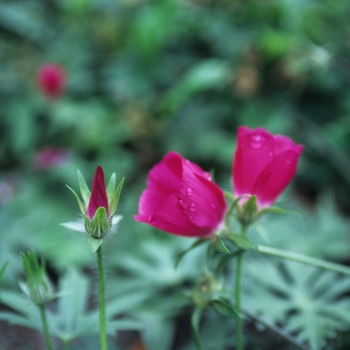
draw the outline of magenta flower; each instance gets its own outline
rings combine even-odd
[[[37,76],[37,83],[39,88],[45,96],[54,99],[61,97],[65,88],[66,82],[66,75],[65,71],[61,66],[54,64],[47,64],[42,66],[38,69]]]
[[[204,237],[212,235],[219,227],[223,220],[226,209],[226,204],[223,191],[212,181],[209,173],[205,172],[197,165],[184,158],[176,152],[169,152],[160,162],[153,167],[149,173],[147,181],[147,189],[143,192],[139,201],[139,214],[134,216],[136,221],[143,222],[170,233],[182,236],[191,237]]]
[[[69,154],[68,150],[61,148],[43,148],[36,153],[33,160],[33,164],[37,169],[46,170],[55,167],[63,165],[69,158]]]
[[[251,130],[247,127],[243,126],[238,129],[238,145],[234,156],[233,169],[233,175],[234,193],[236,197],[247,195],[256,195],[259,209],[263,209],[272,205],[280,194],[285,189],[296,173],[298,160],[303,150],[303,146],[294,143],[290,138],[280,135],[273,135],[263,128],[259,128]]]
[[[103,170],[101,166],[97,166],[95,174],[93,179],[91,195],[87,209],[87,215],[90,220],[93,218],[96,212],[99,207],[104,207],[106,210],[107,219],[108,217],[108,200],[105,183],[104,178],[104,174]]]

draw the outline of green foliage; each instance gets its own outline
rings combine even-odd
[[[297,334],[300,341],[309,343],[312,349],[322,349],[325,344],[325,339],[335,337],[337,331],[349,329],[349,320],[348,315],[350,306],[350,302],[346,295],[350,288],[350,281],[346,278],[342,278],[333,273],[295,263],[287,262],[275,264],[260,259],[251,262],[245,267],[246,279],[252,279],[246,286],[244,297],[244,304],[247,309],[256,312],[274,323],[282,323],[284,328],[293,334]],[[263,268],[264,274],[260,273]]]
[[[92,254],[84,236],[71,233],[59,224],[80,218],[78,207],[65,187],[76,183],[76,169],[80,169],[90,184],[96,165],[101,164],[106,172],[112,173],[108,194],[118,191],[116,179],[125,177],[123,196],[114,199],[113,205],[123,217],[117,234],[106,238],[104,246],[108,276],[108,303],[115,316],[131,312],[133,319],[109,318],[113,329],[131,328],[135,318],[143,324],[139,336],[149,349],[195,349],[190,333],[192,307],[191,294],[196,283],[210,267],[204,261],[206,245],[177,237],[169,237],[133,220],[139,196],[144,187],[148,170],[169,150],[177,151],[206,170],[215,172],[215,181],[223,188],[231,192],[232,161],[237,125],[264,126],[274,133],[286,134],[305,146],[295,180],[277,205],[286,210],[301,213],[302,217],[274,214],[270,209],[248,233],[247,240],[234,236],[235,246],[222,238],[222,242],[231,254],[210,250],[218,273],[224,273],[228,287],[232,283],[237,249],[254,250],[257,245],[265,245],[343,264],[348,262],[350,247],[348,216],[350,212],[350,109],[348,21],[350,6],[348,0],[297,1],[161,0],[81,0],[45,1],[5,0],[0,3],[0,115],[0,266],[9,261],[1,280],[1,302],[20,314],[7,311],[7,319],[26,327],[40,329],[39,314],[17,290],[24,271],[18,253],[31,250],[46,258],[50,273],[68,293],[54,302],[58,309],[48,314],[59,336],[79,337],[85,349],[94,348],[90,337],[96,337],[95,314],[87,307],[93,291],[81,274],[69,272],[92,267]],[[257,252],[246,251],[244,258],[243,274],[251,311],[262,312],[261,318],[292,333],[315,348],[338,350],[349,347],[349,340],[343,337],[341,330],[349,327],[340,305],[347,309],[346,282],[341,277],[288,263],[281,270],[280,261],[265,257],[261,264],[256,263]],[[234,346],[234,320],[210,309],[203,312],[199,329],[202,344],[208,349],[224,349]],[[62,98],[49,102],[37,88],[35,73],[40,65],[53,62],[61,64],[67,71],[67,87]],[[69,155],[63,163],[43,169],[34,165],[37,152],[48,147],[66,148]],[[247,349],[276,348],[277,336],[255,332],[247,326]],[[271,291],[271,281],[266,276],[275,277],[278,289],[286,293],[288,302]],[[79,177],[78,183],[83,189],[81,204],[83,210],[88,204],[89,190]],[[240,230],[236,222],[229,222],[230,228],[236,233]],[[296,295],[312,300],[305,306]],[[279,350],[289,349],[287,343],[280,343]],[[294,279],[284,280],[285,269]],[[72,292],[80,287],[82,299]],[[91,336],[82,328],[95,329]],[[227,251],[218,240],[217,249]],[[315,281],[314,285],[307,282],[307,276]],[[314,324],[305,322],[309,316]],[[74,224],[80,232],[82,225]]]
[[[56,302],[55,311],[48,310],[48,319],[51,335],[60,339],[64,342],[68,343],[75,339],[83,338],[92,335],[97,336],[99,333],[99,316],[97,310],[89,311],[90,284],[87,277],[74,270],[69,270],[60,282],[59,293],[59,297]],[[18,313],[6,311],[0,311],[0,319],[5,320],[12,324],[19,325],[37,330],[41,330],[41,323],[39,311],[34,304],[28,303],[28,299],[21,294],[13,290],[2,290],[3,303]],[[139,329],[141,324],[134,319],[124,316],[118,319],[113,319],[118,315],[129,311],[136,307],[140,301],[138,297],[135,298],[135,293],[128,293],[130,294],[111,300],[107,303],[108,331],[110,335],[114,334],[116,329]]]

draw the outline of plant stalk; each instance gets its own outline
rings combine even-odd
[[[346,266],[339,264],[320,259],[311,257],[301,254],[267,246],[262,245],[258,245],[256,250],[261,253],[273,256],[290,260],[309,265],[325,269],[344,274],[350,275],[350,268]]]
[[[243,325],[242,321],[241,298],[241,286],[243,259],[243,251],[238,254],[237,260],[237,264],[235,284],[235,297],[236,309],[239,315],[236,320],[236,350],[243,350]],[[243,224],[241,226],[241,235],[245,237],[248,227],[248,226]]]
[[[243,333],[242,319],[241,312],[241,276],[242,270],[243,256],[243,252],[242,252],[238,255],[237,260],[236,278],[235,281],[235,297],[236,309],[238,313],[238,317],[236,319],[236,349],[239,350],[243,350],[243,345],[242,341]]]
[[[41,320],[42,322],[43,332],[46,344],[47,350],[53,350],[53,347],[51,339],[49,332],[47,320],[46,315],[46,309],[44,304],[39,304],[41,305],[38,305],[40,312]]]
[[[104,272],[102,254],[102,244],[97,250],[96,254],[97,254],[98,273],[99,289],[99,312],[100,334],[100,338],[101,350],[107,350],[107,339],[106,322],[106,318],[105,295],[105,285]]]

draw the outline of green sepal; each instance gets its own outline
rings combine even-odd
[[[228,237],[229,239],[241,249],[246,250],[258,250],[258,247],[252,242],[245,237],[246,236],[235,234],[230,234]]]
[[[89,237],[88,240],[89,245],[92,253],[95,253],[101,245],[102,245],[103,241],[102,239],[98,239],[91,237]]]
[[[201,350],[202,349],[200,340],[199,331],[199,327],[201,316],[203,311],[204,310],[200,308],[196,308],[193,312],[191,318],[191,328],[195,344],[196,344],[197,350]]]
[[[118,207],[119,200],[124,181],[125,178],[123,177],[119,183],[117,187],[110,200],[109,207],[109,213],[110,217],[112,217],[116,211]]]
[[[201,245],[206,242],[208,242],[208,239],[198,239],[188,248],[180,253],[177,258],[174,265],[175,269],[176,269],[183,258],[186,254],[195,248]]]
[[[88,187],[82,174],[78,169],[77,172],[78,183],[82,197],[86,207],[88,206],[90,200],[91,194],[91,193]]]
[[[213,299],[210,304],[211,304],[214,309],[218,312],[224,315],[224,316],[236,318],[241,318],[241,316],[239,313],[232,305],[225,301],[221,299]]]
[[[222,239],[218,236],[216,236],[214,242],[213,240],[213,245],[216,250],[223,253],[227,254],[231,254],[230,250],[228,249]]]
[[[85,225],[86,230],[89,235],[93,238],[97,239],[101,239],[102,238],[107,234],[111,227],[111,221],[107,219],[106,209],[103,207],[99,207],[96,211],[94,216],[91,221],[85,214],[83,214]]]
[[[250,196],[248,200],[240,207],[239,207],[237,212],[238,218],[242,225],[247,227],[257,219],[258,212],[257,197],[258,196],[252,195],[254,196]]]
[[[116,174],[114,173],[113,172],[109,180],[106,190],[107,196],[109,199],[113,197],[116,185]]]
[[[84,216],[87,210],[85,204],[82,203],[78,195],[77,194],[70,186],[66,185],[66,186],[74,195],[78,203],[79,207],[80,210],[83,215]]]
[[[29,299],[36,305],[43,305],[52,299],[52,296],[49,279],[48,279],[45,268],[45,262],[43,259],[39,265],[38,259],[33,251],[29,251],[27,254],[21,253],[20,255],[25,273],[26,281],[25,283],[20,281],[19,284],[24,293],[28,295]]]

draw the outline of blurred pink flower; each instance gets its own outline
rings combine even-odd
[[[34,167],[35,167],[42,170],[46,170],[50,168],[55,167],[62,165],[68,160],[69,156],[69,151],[65,149],[61,148],[43,148],[36,153],[34,157],[33,162]]]
[[[87,210],[87,215],[90,220],[95,216],[96,210],[100,207],[104,207],[106,210],[107,219],[108,217],[108,200],[104,178],[104,173],[102,167],[98,166],[95,173],[92,184],[92,190]]]
[[[40,67],[37,72],[37,83],[39,88],[45,96],[54,99],[61,97],[64,91],[66,84],[66,75],[65,71],[61,66],[54,64],[47,64]]]
[[[197,165],[184,158],[176,152],[169,152],[160,162],[153,167],[149,173],[147,181],[147,189],[143,191],[139,203],[138,215],[133,216],[136,221],[143,222],[170,233],[182,236],[191,237],[206,237],[212,235],[219,227],[223,220],[227,207],[225,200],[223,191],[212,181],[209,173],[205,172]]]
[[[256,195],[259,209],[263,209],[272,205],[280,194],[285,189],[296,173],[298,160],[303,150],[303,146],[294,143],[290,138],[280,135],[273,135],[263,128],[259,128],[250,130],[247,126],[239,127],[237,135],[238,143],[234,157],[233,168],[233,175],[234,193],[236,197],[247,195]]]

